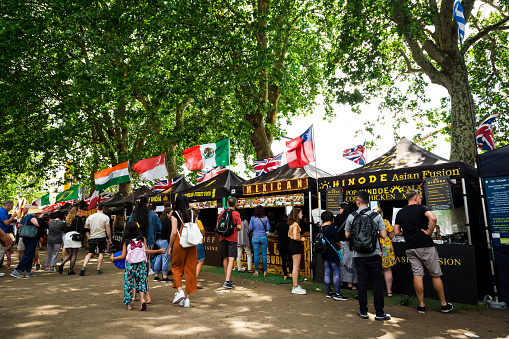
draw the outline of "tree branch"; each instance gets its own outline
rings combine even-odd
[[[496,23],[492,25],[486,27],[475,35],[466,39],[462,47],[461,51],[463,54],[474,44],[479,40],[484,37],[488,35],[488,33],[489,33],[493,31],[503,30],[507,30],[509,27],[507,26],[502,26],[509,21],[509,16],[507,16]]]
[[[402,56],[404,59],[407,66],[407,71],[404,72],[409,74],[413,73],[419,73],[424,71],[422,69],[418,69],[412,68],[412,66],[410,60],[402,49],[398,49],[398,51]]]

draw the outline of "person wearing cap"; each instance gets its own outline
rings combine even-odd
[[[31,272],[32,268],[32,264],[36,249],[37,244],[40,237],[40,229],[34,238],[30,238],[24,237],[23,241],[25,248],[23,255],[17,267],[10,275],[15,278],[30,277],[35,277],[36,275]],[[22,225],[32,225],[40,228],[39,222],[36,218],[41,215],[42,210],[37,207],[31,207],[28,211],[26,216],[22,219]],[[25,275],[22,274],[26,271]]]

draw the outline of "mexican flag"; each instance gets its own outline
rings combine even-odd
[[[102,170],[94,174],[95,184],[96,185],[95,190],[101,192],[106,188],[115,185],[123,183],[130,182],[131,180],[129,173],[128,166],[128,161],[119,164],[113,167]]]
[[[229,138],[214,143],[201,145],[184,150],[183,152],[188,170],[198,170],[204,168],[210,168],[220,166],[229,166]]]
[[[79,184],[68,189],[57,195],[56,199],[56,203],[57,203],[80,198],[80,189]]]
[[[40,206],[45,206],[50,204],[50,195],[49,193],[40,198],[35,201],[35,204],[37,204],[37,206],[42,207]]]

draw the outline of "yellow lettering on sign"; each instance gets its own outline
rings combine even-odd
[[[290,190],[292,189],[291,185],[291,181],[287,181],[287,188],[285,189]]]
[[[297,186],[298,188],[302,188],[302,181],[303,180],[299,179],[297,181]]]
[[[277,190],[281,190],[282,188],[282,183],[281,182],[277,182]]]
[[[355,178],[350,178],[352,179],[348,179],[348,185],[354,185],[355,183]]]
[[[369,176],[370,181],[368,182],[372,183],[376,182],[376,176],[372,175]]]
[[[246,192],[247,194],[251,194],[251,186],[246,186]]]
[[[263,184],[262,187],[263,188],[262,191],[265,192],[267,191],[266,186],[266,184]]]
[[[259,193],[258,186],[259,185],[255,185],[255,192],[258,193]]]
[[[360,177],[358,181],[359,183],[360,184],[364,184],[366,182],[366,178],[365,177],[361,177],[361,179]]]

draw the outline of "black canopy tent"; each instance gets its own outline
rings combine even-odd
[[[133,207],[136,200],[142,196],[148,197],[154,193],[146,186],[142,186],[134,191],[129,196],[119,200],[112,200],[115,196],[104,202],[103,203],[105,209],[105,213],[109,215],[124,215],[124,209],[128,209],[127,213],[130,213]]]
[[[357,169],[332,177],[319,179],[320,192],[325,192],[333,188],[342,190],[344,200],[354,206],[356,190],[365,190],[369,192],[371,201],[377,201],[384,211],[384,219],[393,220],[393,208],[401,208],[407,204],[403,194],[409,189],[423,190],[422,185],[425,180],[434,177],[445,176],[451,178],[451,187],[454,209],[440,213],[449,213],[450,218],[439,218],[438,222],[442,230],[451,229],[450,240],[453,244],[438,244],[437,248],[443,262],[444,279],[453,279],[450,283],[446,282],[446,295],[452,295],[451,300],[472,303],[477,303],[477,296],[489,290],[486,272],[487,254],[485,233],[480,222],[481,217],[479,184],[476,168],[465,163],[449,161],[419,147],[406,138],[402,138],[396,145],[380,157]],[[401,262],[406,260],[403,244],[395,242],[394,246],[398,263],[395,267],[397,271],[406,265],[408,270],[400,272],[400,278],[394,278],[396,292],[403,281],[409,286],[413,285],[406,277],[411,275],[408,262]],[[467,289],[466,282],[462,289],[457,289],[457,281],[453,278],[474,281]],[[446,271],[455,265],[461,267],[448,275]],[[411,288],[402,292],[413,293]],[[469,245],[453,245],[456,243],[466,243]],[[423,203],[427,203],[425,195]],[[447,219],[447,226],[443,223]],[[469,293],[467,298],[465,292]]]
[[[509,145],[478,155],[477,156],[477,162],[483,188],[483,194],[484,220],[486,227],[486,232],[493,240],[493,232],[497,233],[496,236],[498,240],[496,246],[489,246],[493,253],[492,257],[494,264],[491,268],[495,280],[493,283],[498,287],[496,292],[500,294],[502,301],[509,304],[509,244],[503,244],[500,238],[507,238],[507,220],[499,214],[508,214],[500,209],[507,208],[507,201],[503,198],[509,195],[507,191],[508,187],[507,183],[509,175]],[[493,183],[497,186],[495,193],[499,210],[496,211],[491,211],[489,206],[484,205],[487,200],[486,193],[486,185],[492,185]],[[495,212],[494,217],[503,222],[498,225],[494,231],[492,228],[492,219],[491,212]],[[506,234],[502,234],[497,232],[505,228]],[[494,243],[491,240],[490,244]]]
[[[190,183],[185,180],[185,178],[183,178],[180,180],[175,184],[162,192],[154,194],[148,197],[149,201],[150,202],[155,204],[158,205],[164,204],[166,202],[171,202],[175,199],[171,200],[172,194],[173,193],[178,193],[189,189],[193,187]]]
[[[184,194],[188,197],[190,202],[197,202],[215,200],[221,199],[230,195],[230,189],[235,186],[239,185],[246,180],[229,170],[227,170],[206,181],[200,183],[187,189],[185,189],[179,192],[172,192],[171,201],[174,201],[178,193]]]
[[[316,188],[316,177],[321,178],[330,176],[330,174],[309,164],[301,168],[290,168],[287,163],[273,171],[250,179],[235,187],[232,191],[233,195],[240,197],[251,197],[293,193],[307,193],[308,197],[307,204],[310,221],[312,221],[311,214],[312,209],[318,207],[318,203],[312,204],[313,198],[317,199]],[[265,206],[270,207],[266,203]]]

